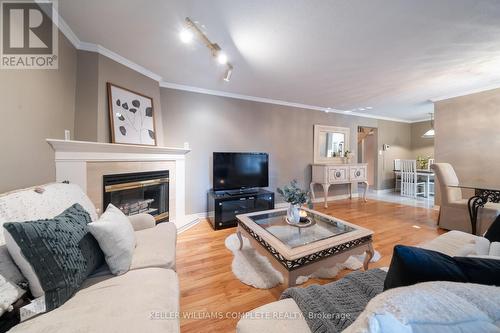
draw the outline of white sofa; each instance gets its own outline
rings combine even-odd
[[[255,332],[264,333],[309,333],[311,332],[298,306],[294,300],[289,298],[264,305],[249,312],[237,323],[237,333],[251,333]],[[428,242],[423,243],[419,245],[420,247],[444,253],[451,256],[464,255],[463,250],[465,245],[470,244],[481,237],[459,231],[450,231]]]
[[[175,257],[177,230],[173,223],[163,223],[156,225],[154,218],[146,214],[140,214],[129,218],[135,231],[136,243],[130,271],[120,276],[111,275],[105,266],[87,279],[76,294],[59,308],[27,320],[13,327],[9,332],[180,332],[179,320],[176,315],[179,311],[179,283],[175,268]],[[0,196],[0,250],[0,263],[4,268],[0,273],[4,274],[9,260],[4,244],[2,223],[27,221],[54,217],[75,203],[81,204],[89,213],[93,221],[98,217],[94,206],[78,186],[70,184],[49,184],[40,187],[42,191],[37,191],[33,188],[13,192]],[[20,272],[11,272],[11,278]]]

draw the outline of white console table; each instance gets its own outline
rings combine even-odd
[[[312,179],[310,187],[312,198],[315,199],[314,186],[316,184],[322,185],[324,194],[324,207],[327,208],[328,190],[331,185],[344,184],[349,184],[349,197],[352,198],[352,183],[365,183],[365,188],[363,196],[363,200],[366,201],[366,197],[369,185],[367,179],[367,164],[361,163],[357,163],[355,164],[312,164]]]

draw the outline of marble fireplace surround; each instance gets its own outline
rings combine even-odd
[[[189,149],[179,148],[102,143],[81,141],[46,139],[55,152],[56,181],[60,182],[66,180],[79,185],[87,194],[98,210],[102,212],[102,203],[103,175],[165,170],[169,170],[169,220],[175,223],[179,231],[196,222],[196,217],[185,215],[185,155],[191,151]]]

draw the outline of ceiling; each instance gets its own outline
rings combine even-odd
[[[100,45],[159,75],[164,82],[231,93],[362,113],[411,121],[425,119],[434,108],[429,99],[445,95],[455,95],[488,87],[500,86],[500,0],[272,0],[219,0],[205,1],[181,0],[177,1],[155,0],[59,0],[59,13],[81,41]],[[181,43],[178,36],[186,16],[200,22],[209,38],[220,45],[235,68],[230,83],[222,80],[225,67],[217,64],[206,48],[199,41],[188,45]],[[372,110],[358,111],[368,105]]]

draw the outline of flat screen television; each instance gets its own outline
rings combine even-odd
[[[243,189],[247,188],[264,187],[269,187],[268,166],[268,162],[269,158],[267,153],[240,153],[218,152],[213,152],[213,187],[214,191]]]

